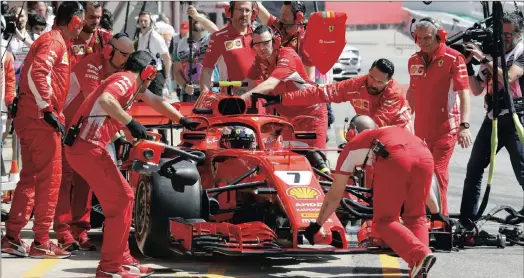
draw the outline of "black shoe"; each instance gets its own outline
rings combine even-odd
[[[409,277],[412,278],[426,278],[431,268],[434,264],[436,261],[436,257],[432,254],[428,254],[420,263],[412,267],[411,272],[410,270]]]

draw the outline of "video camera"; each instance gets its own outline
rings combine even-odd
[[[493,49],[494,43],[493,34],[494,36],[493,27],[493,21],[491,16],[481,21],[477,22],[471,27],[464,31],[459,32],[452,36],[446,41],[446,45],[458,51],[466,57],[469,55],[465,45],[468,43],[472,43],[476,45],[480,48],[483,53],[487,54],[491,54]],[[461,40],[463,41],[460,43],[456,43]]]
[[[4,39],[6,39],[10,36],[15,33],[16,25],[16,14],[12,13],[8,13],[9,8],[9,4],[5,1],[2,1],[1,6],[1,14],[3,15],[6,25],[3,29],[2,32]]]

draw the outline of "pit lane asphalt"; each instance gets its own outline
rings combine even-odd
[[[384,255],[359,255],[315,256],[307,258],[262,258],[258,257],[210,258],[161,260],[141,257],[135,251],[135,255],[141,259],[142,263],[155,268],[157,272],[150,277],[373,277],[407,277],[408,266],[400,259]],[[430,273],[430,277],[451,277],[455,276],[468,277],[524,277],[524,247],[508,247],[501,249],[490,247],[478,247],[449,253],[436,253],[437,262]],[[77,252],[70,259],[60,260],[40,260],[25,258],[7,258],[3,253],[1,263],[1,277],[94,277],[100,254],[100,252]],[[396,67],[395,78],[401,83],[406,84],[410,81],[407,72],[407,60],[416,48],[396,49],[393,45],[394,31],[351,31],[346,40],[360,49],[363,58],[362,69],[363,73],[367,72],[372,62],[379,58],[387,58],[393,61]],[[488,210],[497,205],[504,204],[519,208],[523,205],[523,193],[514,176],[507,151],[503,148],[497,156],[494,180]],[[457,145],[450,164],[450,182],[448,198],[451,212],[459,212],[462,186],[471,149],[463,149]],[[337,123],[329,130],[330,146],[336,146],[340,141],[345,117],[352,117],[355,113],[349,104],[333,104]],[[472,97],[471,128],[473,139],[477,133],[484,116],[483,101],[482,97]],[[102,236],[100,230],[92,230],[89,235],[100,248]],[[29,243],[32,236],[31,223],[23,230],[23,236]],[[404,44],[409,47],[409,40],[398,35],[395,39],[398,45]],[[335,166],[337,155],[329,153],[330,162]],[[499,225],[487,225],[488,232],[495,232]],[[485,188],[487,174],[484,175],[483,188]],[[377,38],[386,41],[380,43]],[[8,157],[4,149],[4,157]]]

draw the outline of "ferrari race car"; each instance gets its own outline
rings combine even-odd
[[[151,133],[151,138],[137,143],[124,154],[121,169],[136,192],[133,218],[134,234],[138,247],[143,254],[153,257],[162,257],[174,251],[179,254],[199,255],[218,253],[227,255],[313,253],[350,253],[367,252],[366,248],[350,247],[345,230],[346,217],[337,217],[338,213],[331,216],[315,239],[316,246],[309,245],[302,234],[311,221],[317,217],[326,192],[331,184],[329,175],[312,165],[324,165],[318,151],[308,146],[306,142],[315,138],[315,133],[294,130],[292,124],[279,116],[255,114],[257,101],[253,100],[250,108],[241,98],[226,94],[215,94],[216,100],[209,108],[193,108],[193,103],[175,103],[176,107],[187,117],[201,124],[194,130],[184,130],[180,135],[180,143],[176,147],[162,144],[158,134]],[[150,128],[173,127],[167,120],[146,106],[136,103],[132,110],[133,117]],[[370,190],[348,185],[346,202],[358,205],[356,196],[364,197]],[[353,207],[349,210],[359,214]],[[342,209],[340,214],[349,214]],[[242,143],[242,147],[233,144]]]

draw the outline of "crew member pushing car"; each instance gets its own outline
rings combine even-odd
[[[373,219],[375,223],[377,232],[380,236],[392,249],[396,253],[410,265],[410,277],[416,278],[429,271],[436,259],[429,248],[429,234],[426,225],[426,216],[425,203],[430,189],[434,164],[432,155],[424,142],[403,128],[397,127],[378,128],[372,118],[361,114],[352,121],[352,127],[357,134],[345,147],[338,159],[333,183],[323,202],[318,218],[306,228],[305,235],[309,242],[314,244],[315,235],[326,221],[335,211],[339,205],[348,181],[354,170],[356,165],[363,164],[367,157],[367,164],[374,165],[375,173],[373,189]],[[399,222],[400,212],[403,205],[402,218],[404,225]]]
[[[392,126],[398,126],[403,127],[412,132],[412,121],[409,104],[407,102],[403,92],[396,80],[392,77],[394,73],[394,66],[392,62],[383,58],[373,62],[368,74],[323,86],[317,86],[290,92],[274,97],[266,97],[269,103],[280,103],[286,107],[299,106],[335,102],[333,103],[350,102],[354,108],[357,115],[366,115],[373,118],[379,127]]]
[[[470,93],[467,70],[463,55],[446,45],[446,31],[435,21],[430,18],[422,18],[415,26],[414,38],[421,50],[410,57],[408,64],[408,68],[410,76],[410,84],[407,94],[407,98],[414,114],[417,110],[414,123],[416,135],[425,141],[433,155],[435,162],[435,172],[440,192],[442,213],[448,217],[447,192],[449,181],[449,163],[458,137],[458,142],[463,148],[467,148],[471,143],[471,135],[469,129]]]
[[[49,238],[49,231],[55,212],[59,191],[62,172],[62,136],[64,132],[62,109],[69,85],[70,71],[70,58],[67,45],[69,41],[78,36],[83,24],[84,12],[81,5],[77,2],[63,2],[58,8],[55,20],[56,25],[53,30],[45,33],[32,44],[22,71],[19,87],[18,106],[17,114],[14,119],[15,129],[20,141],[23,168],[20,174],[20,180],[16,187],[10,212],[9,219],[6,223],[6,236],[2,238],[2,252],[20,256],[30,256],[34,258],[62,258],[69,257],[70,253],[57,247]],[[35,239],[29,251],[24,242],[20,238],[20,231],[26,226],[34,206],[35,217],[33,229],[35,233]]]
[[[54,230],[57,234],[57,238],[60,246],[69,251],[78,249],[83,250],[93,250],[97,247],[88,240],[87,233],[90,229],[91,191],[87,183],[71,169],[66,159],[62,160],[62,179],[57,207],[53,224]],[[87,96],[95,91],[102,82],[112,74],[121,70],[127,59],[134,50],[133,43],[125,33],[118,33],[105,45],[104,52],[86,57],[73,66],[71,74],[69,91],[64,106],[64,112],[66,127],[70,127],[74,116]]]
[[[256,50],[257,55],[256,59],[248,74],[247,79],[251,90],[242,95],[242,98],[247,101],[251,100],[251,94],[255,92],[259,94],[280,95],[286,92],[293,91],[310,87],[314,87],[314,82],[310,80],[307,74],[300,58],[292,48],[286,47],[280,48],[278,43],[274,38],[272,29],[265,25],[261,25],[254,30],[252,47]],[[326,144],[327,132],[327,109],[325,105],[314,104],[312,105],[303,105],[299,107],[287,107],[279,105],[274,108],[281,115],[293,123],[295,130],[308,130],[310,126],[316,133],[315,147],[324,148]],[[292,120],[293,118],[303,115],[312,116],[315,120],[307,119]],[[253,86],[258,83],[256,87]]]
[[[155,95],[146,89],[156,74],[156,58],[146,51],[136,51],[130,55],[124,67],[124,71],[113,74],[108,78],[91,94],[85,100],[75,115],[72,121],[74,127],[68,131],[65,150],[67,160],[70,165],[89,185],[97,197],[106,217],[103,243],[101,251],[101,260],[96,272],[96,278],[109,277],[136,277],[151,274],[151,269],[142,266],[129,254],[128,239],[132,216],[132,209],[134,197],[134,192],[115,164],[106,148],[112,138],[121,137],[118,133],[125,124],[134,138],[143,139],[147,137],[146,128],[132,118],[127,112],[137,96],[160,113],[188,128],[192,128],[197,124],[186,119],[175,109],[160,96]],[[75,140],[70,140],[74,132],[78,134]]]

